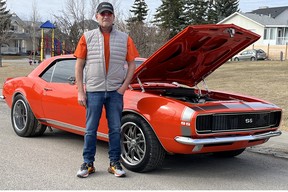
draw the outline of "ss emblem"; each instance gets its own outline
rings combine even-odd
[[[247,118],[246,120],[245,118],[245,123],[248,124],[249,123],[253,123],[253,119],[251,118]]]

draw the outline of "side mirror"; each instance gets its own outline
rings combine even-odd
[[[75,77],[70,76],[68,79],[70,85],[75,85],[76,79]]]

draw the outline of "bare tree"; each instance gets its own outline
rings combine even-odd
[[[86,29],[90,29],[95,28],[95,21],[94,19],[94,23],[92,19],[94,18],[96,8],[99,3],[99,0],[90,0],[89,2],[81,0],[66,0],[66,6],[65,10],[62,10],[62,15],[53,15],[56,19],[56,25],[58,29],[57,31],[62,34],[57,34],[57,35],[62,37],[62,39],[64,39],[71,44],[72,48],[75,48],[80,37],[85,30]]]
[[[151,25],[145,24],[137,22],[132,22],[134,23],[130,23],[129,30],[130,28],[129,34],[132,38],[136,46],[141,57],[145,57],[146,58],[148,57],[163,45],[167,40],[169,36],[169,31],[161,30],[160,31],[158,27]]]
[[[31,26],[32,29],[30,34],[32,35],[32,50],[33,58],[32,58],[35,64],[35,59],[36,49],[39,45],[39,41],[36,41],[37,29],[39,28],[38,24],[40,20],[40,18],[38,10],[37,4],[35,0],[33,0],[32,5],[32,7]]]
[[[57,36],[67,40],[73,48],[76,48],[79,39],[85,30],[90,30],[94,28],[96,23],[95,18],[96,9],[98,5],[102,0],[90,0],[89,5],[87,1],[79,0],[67,0],[66,6],[65,10],[62,11],[62,15],[53,15],[56,19],[57,26],[56,31],[58,31]],[[160,31],[157,27],[153,26],[148,26],[148,24],[142,25],[135,24],[129,29],[125,21],[125,15],[122,11],[127,11],[129,10],[121,10],[120,7],[121,1],[117,0],[111,0],[110,2],[113,4],[116,18],[114,22],[114,26],[121,31],[128,33],[133,39],[142,57],[147,57],[160,47],[167,39],[168,35],[168,31]]]

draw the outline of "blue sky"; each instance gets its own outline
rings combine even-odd
[[[40,14],[43,21],[48,20],[53,20],[52,14],[57,14],[57,12],[64,9],[66,0],[51,0],[47,1],[41,0],[34,0],[35,1]],[[275,1],[271,0],[239,0],[239,7],[242,12],[248,12],[257,9],[261,6],[277,7],[280,6],[288,6],[288,0],[279,0]],[[20,18],[25,19],[29,19],[32,14],[31,8],[32,10],[32,4],[33,0],[10,0],[6,0],[7,7],[11,12],[15,12]],[[148,6],[149,12],[150,17],[155,13],[155,9],[161,5],[161,0],[145,0]],[[135,0],[118,0],[120,3],[120,10],[128,13]]]

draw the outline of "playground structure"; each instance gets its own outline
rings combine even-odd
[[[55,51],[57,55],[66,54],[65,49],[65,42],[61,42],[61,41],[55,38],[55,25],[53,24],[48,20],[40,26],[41,30],[41,38],[40,57],[40,61],[43,61],[44,58],[47,58],[55,56]],[[52,32],[51,37],[51,41],[49,35],[45,35],[44,37],[44,29],[50,29]]]

